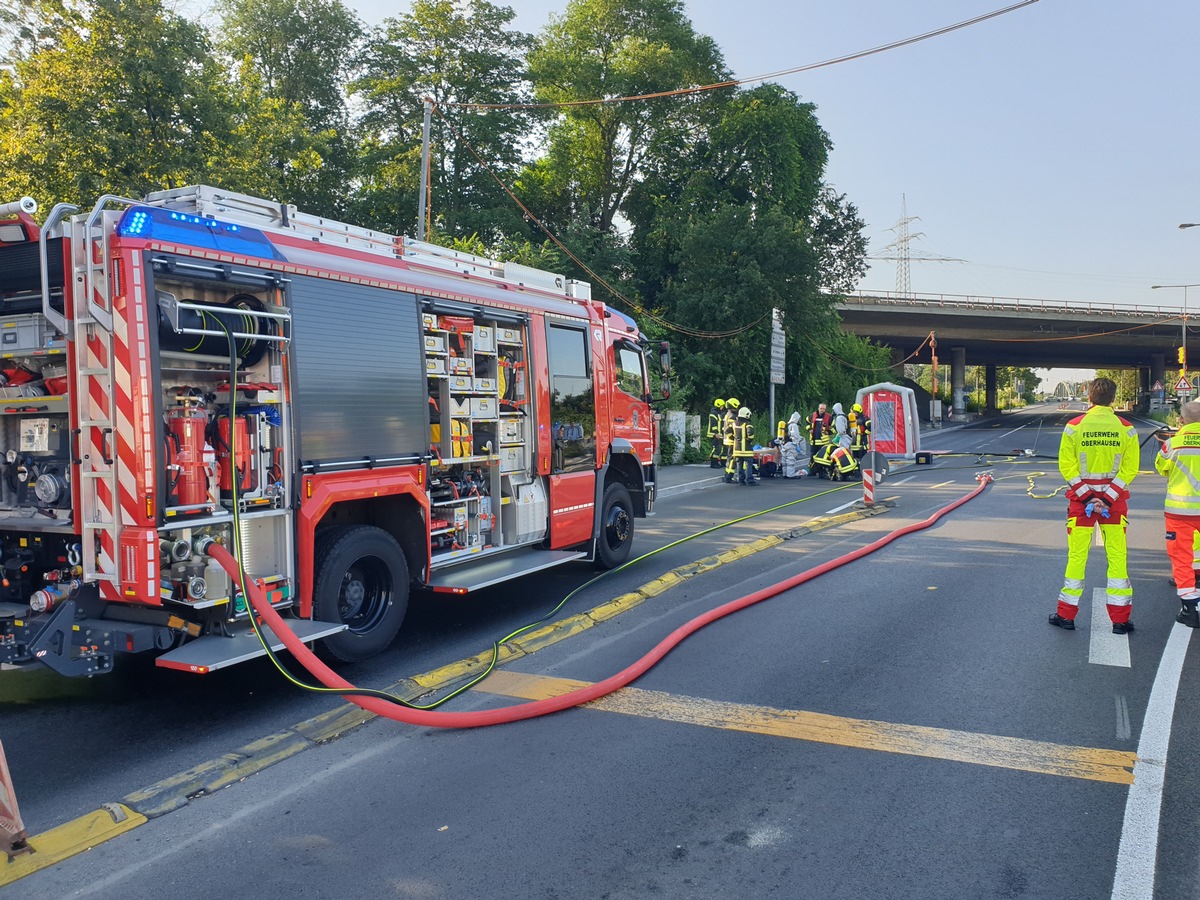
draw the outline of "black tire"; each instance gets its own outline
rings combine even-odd
[[[601,504],[600,532],[596,542],[595,565],[601,569],[613,569],[625,563],[631,555],[634,533],[634,516],[631,498],[625,486],[620,483],[612,483],[605,489]]]
[[[358,526],[338,530],[320,542],[322,551],[316,561],[317,571],[314,583],[314,618],[320,621],[341,622],[347,625],[347,629],[323,639],[325,653],[336,659],[349,662],[360,661],[377,655],[389,646],[397,634],[406,614],[409,591],[408,569],[402,550],[390,534],[374,526]]]

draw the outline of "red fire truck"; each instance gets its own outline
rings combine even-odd
[[[89,213],[59,203],[38,226],[28,197],[0,210],[0,667],[45,664],[67,676],[109,672],[118,653],[154,653],[164,667],[204,673],[263,653],[240,590],[205,551],[216,542],[237,555],[244,577],[261,585],[303,640],[320,640],[334,658],[352,662],[384,651],[400,629],[412,587],[458,595],[576,559],[612,568],[629,559],[635,518],[651,513],[655,498],[655,436],[646,355],[667,379],[670,348],[649,343],[630,319],[590,297],[590,285],[549,272],[495,261],[298,212],[296,207],[199,185],[151,194],[139,201],[104,195]]]

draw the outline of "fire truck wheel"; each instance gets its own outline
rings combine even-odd
[[[348,629],[323,639],[324,651],[335,659],[352,662],[374,657],[388,647],[398,632],[407,610],[409,587],[408,569],[402,550],[391,534],[372,526],[358,526],[341,530],[322,543],[323,553],[317,558],[317,572],[314,584],[314,618],[321,621],[343,622]]]
[[[616,568],[626,562],[631,554],[634,531],[634,517],[631,498],[625,486],[619,483],[613,483],[606,488],[602,498],[600,529],[596,550],[595,561],[597,568],[606,569]]]

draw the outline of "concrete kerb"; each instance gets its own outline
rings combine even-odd
[[[305,720],[124,796],[118,803],[103,803],[102,808],[28,839],[36,853],[22,858],[23,864],[0,870],[0,887],[95,846],[224,787],[244,779],[309,748],[330,741],[378,717],[354,705],[345,705]],[[818,517],[803,524],[676,568],[648,583],[586,611],[548,625],[501,645],[496,665],[501,666],[601,624],[650,600],[691,578],[797,538],[886,511],[891,504],[877,503],[874,507],[856,509],[833,516]],[[491,663],[492,651],[485,652],[394,683],[384,690],[409,703],[456,687],[485,669]],[[721,482],[719,478],[701,480],[700,487]],[[677,486],[695,491],[698,482]]]

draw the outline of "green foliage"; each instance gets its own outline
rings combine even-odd
[[[370,38],[362,61],[363,71],[350,87],[367,106],[360,123],[364,133],[363,191],[355,210],[366,223],[395,232],[413,231],[425,97],[437,107],[431,119],[430,192],[438,231],[454,237],[480,234],[488,244],[522,231],[522,216],[496,181],[495,175],[511,182],[519,164],[523,135],[528,126],[528,115],[511,109],[467,109],[459,104],[518,104],[528,99],[524,62],[531,36],[508,28],[515,15],[511,8],[496,6],[484,0],[415,0],[410,13],[391,18]]]
[[[569,0],[563,16],[553,16],[529,54],[529,73],[538,101],[555,104],[632,96],[718,82],[729,76],[721,55],[712,39],[695,33],[678,0]],[[558,226],[583,213],[591,217],[591,225],[604,234],[610,231],[655,144],[696,124],[692,114],[708,102],[692,96],[633,103],[593,103],[564,108],[550,124],[548,164],[537,179],[553,212],[547,217]]]
[[[107,193],[139,196],[150,190],[175,187],[200,180],[210,161],[225,152],[232,140],[227,86],[203,28],[166,10],[159,0],[95,0],[67,6],[37,3],[38,30],[44,37],[17,54],[12,69],[0,73],[0,193],[32,193],[45,203],[90,198]]]

